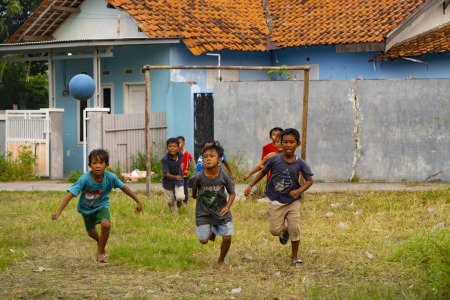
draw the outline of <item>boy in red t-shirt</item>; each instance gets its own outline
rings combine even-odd
[[[273,152],[277,152],[276,142],[276,138],[278,134],[280,134],[283,130],[283,129],[279,127],[275,127],[270,130],[270,134],[269,135],[272,141],[272,143],[270,143],[264,146],[262,150],[262,158],[260,159],[264,159],[268,154]],[[269,175],[268,173],[266,180],[268,181],[269,179]]]
[[[270,130],[270,135],[269,135],[272,141],[272,143],[270,143],[264,146],[262,150],[262,155],[261,159],[262,159],[268,154],[272,152],[277,152],[276,143],[275,143],[277,135],[283,131],[283,129],[279,127],[275,127]]]
[[[188,199],[188,188],[189,172],[189,168],[190,166],[189,161],[191,161],[194,167],[195,170],[196,168],[196,164],[192,156],[189,151],[188,151],[183,148],[185,144],[185,138],[182,136],[178,136],[177,138],[179,142],[179,147],[183,154],[183,157],[181,165],[183,173],[184,181],[184,186],[185,198],[183,202],[187,205]]]

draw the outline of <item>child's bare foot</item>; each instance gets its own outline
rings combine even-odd
[[[216,235],[212,230],[209,238],[210,241],[214,242],[216,238]]]
[[[229,271],[230,270],[229,266],[224,263],[224,261],[218,261],[218,264],[221,270],[225,271]]]
[[[101,263],[107,263],[107,261],[103,254],[101,254],[97,253],[96,258],[97,261]]]

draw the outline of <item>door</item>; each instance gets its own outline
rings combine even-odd
[[[145,113],[145,84],[138,84],[136,85],[127,85],[127,89],[128,91],[126,97],[126,103],[125,112],[126,114],[141,113]]]

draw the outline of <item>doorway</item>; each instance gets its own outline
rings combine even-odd
[[[207,140],[214,140],[214,112],[213,97],[213,93],[194,93],[194,155],[196,160],[201,155],[203,143]]]

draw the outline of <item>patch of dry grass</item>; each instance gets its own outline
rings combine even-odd
[[[85,233],[82,218],[76,212],[76,199],[72,200],[58,221],[51,221],[50,214],[57,208],[65,193],[34,192],[30,193],[0,192],[0,225],[2,232],[0,239],[0,298],[93,299],[129,298],[133,299],[202,298],[253,298],[281,299],[306,298],[310,299],[411,298],[444,298],[449,295],[450,281],[450,252],[448,222],[450,210],[450,197],[448,186],[435,191],[417,192],[376,192],[308,194],[301,208],[301,222],[302,238],[299,255],[305,262],[303,266],[289,267],[290,245],[283,246],[268,231],[267,204],[251,200],[234,202],[232,209],[235,232],[227,261],[233,267],[230,273],[219,272],[216,264],[220,245],[220,237],[214,244],[200,245],[195,235],[194,202],[182,208],[179,218],[169,215],[162,196],[156,193],[151,200],[144,200],[144,211],[139,215],[133,215],[133,201],[121,193],[112,193],[111,198],[112,230],[107,247],[110,263],[105,266],[94,262],[95,244]],[[32,272],[40,267],[50,268],[50,271]],[[242,288],[239,293],[231,293],[235,288]],[[340,222],[345,223],[343,229],[337,229]],[[340,203],[340,208],[331,208],[336,203]],[[334,212],[330,217],[325,216],[329,212]]]

